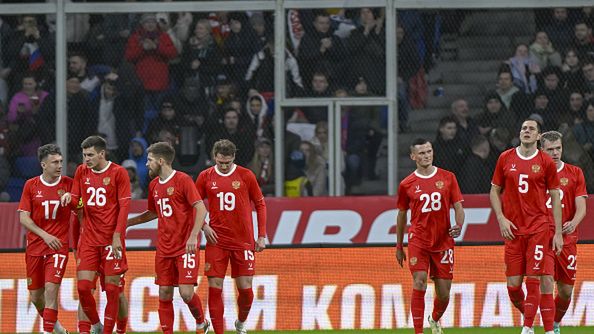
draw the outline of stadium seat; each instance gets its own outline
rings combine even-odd
[[[14,202],[19,201],[23,190],[24,185],[26,180],[22,178],[14,177],[12,177],[8,179],[8,180],[5,191],[10,195],[10,201]]]
[[[42,170],[39,162],[36,157],[32,156],[25,156],[16,158],[14,167],[16,174],[26,179],[36,176],[41,174]]]

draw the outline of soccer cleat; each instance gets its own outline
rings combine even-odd
[[[428,316],[428,321],[430,325],[432,333],[433,334],[444,334],[444,333],[439,322],[440,321],[435,321],[433,320],[431,315]]]
[[[554,322],[553,326],[553,330],[554,334],[560,334],[561,332],[560,327],[560,323],[556,322]]]
[[[56,321],[53,332],[55,334],[69,334],[69,332],[63,327],[59,321]]]
[[[522,330],[521,334],[534,334],[534,329],[529,327],[524,326],[522,329]]]
[[[236,334],[247,334],[247,330],[245,327],[244,323],[239,321],[240,320],[236,320],[235,322]]]
[[[104,327],[102,323],[99,322],[98,324],[92,325],[90,333],[93,334],[103,334]]]
[[[196,331],[197,334],[208,334],[210,330],[210,323],[209,321],[205,319],[202,328],[197,328]]]

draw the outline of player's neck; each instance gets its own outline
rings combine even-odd
[[[60,177],[61,176],[53,177],[50,175],[46,175],[45,173],[41,175],[41,177],[45,183],[52,184],[56,182]]]
[[[417,167],[416,172],[421,175],[425,176],[429,176],[430,175],[435,171],[436,167],[432,165],[430,165],[426,167],[422,167],[417,165]]]
[[[92,169],[96,171],[101,171],[105,169],[109,162],[109,161],[106,160],[102,160]]]
[[[170,166],[163,165],[161,168],[160,174],[159,175],[159,179],[162,181],[164,181],[168,179],[174,171],[172,167]]]
[[[535,143],[527,144],[522,143],[519,147],[519,153],[524,157],[531,157],[537,150],[538,149],[537,146],[536,141]]]
[[[563,165],[564,164],[562,160],[558,160],[556,163],[556,166],[557,170],[561,169]]]

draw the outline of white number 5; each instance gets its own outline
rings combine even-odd
[[[518,189],[520,193],[524,193],[524,194],[528,192],[528,181],[527,183],[528,175],[526,174],[519,174],[519,178]]]
[[[537,261],[539,261],[543,259],[543,250],[544,246],[542,245],[537,245],[535,246],[534,259]]]

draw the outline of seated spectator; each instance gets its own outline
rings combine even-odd
[[[570,94],[568,112],[564,114],[567,116],[559,119],[560,124],[567,124],[570,128],[579,123],[583,122],[585,113],[584,97],[582,93],[578,91],[575,91]]]
[[[495,166],[491,163],[490,156],[490,146],[486,137],[482,135],[479,135],[473,139],[471,145],[471,154],[464,162],[460,179],[460,188],[463,194],[480,194],[489,193],[491,185],[491,178]]]
[[[421,69],[421,61],[413,38],[409,37],[402,26],[398,25],[396,31],[397,53],[397,68],[398,110],[399,132],[406,132],[411,131],[408,122],[408,118],[410,110],[410,103],[409,96],[418,96],[424,94],[420,94],[419,87],[410,85],[411,81],[418,73]]]
[[[311,186],[311,192],[308,196],[328,196],[328,186],[327,182],[328,178],[328,174],[325,161],[317,152],[313,144],[307,141],[302,141],[300,145],[300,149],[303,153],[305,157],[305,174]]]
[[[587,152],[594,161],[594,99],[591,99],[586,102],[586,107],[585,118],[583,122],[578,124],[574,125],[573,130],[577,142],[581,144],[585,152]]]
[[[252,171],[253,171],[264,196],[274,196],[275,192],[274,163],[274,159],[272,141],[269,139],[264,137],[257,140],[255,153],[251,161],[247,167]]]
[[[542,121],[540,122],[543,129],[543,131],[556,130],[558,125],[555,110],[551,108],[549,98],[544,90],[538,90],[533,96],[534,100],[532,112],[528,117],[535,117]]]
[[[266,19],[262,13],[258,12],[253,12],[250,18],[249,22],[252,28],[256,35],[258,49],[264,48],[268,44],[273,40],[273,35],[267,26]]]
[[[535,61],[538,66],[542,69],[548,66],[555,66],[560,67],[562,63],[560,54],[555,49],[548,37],[547,33],[543,31],[536,32],[535,41],[529,46],[530,55]]]
[[[564,112],[566,107],[569,96],[567,90],[560,85],[560,81],[562,76],[560,69],[556,67],[548,67],[543,70],[542,75],[544,80],[543,91],[547,96],[549,100],[549,106],[551,110],[558,114]],[[552,119],[556,124],[557,120]]]
[[[516,51],[514,57],[510,58],[507,62],[509,64],[513,78],[513,84],[527,94],[534,92],[537,88],[537,81],[536,76],[541,70],[540,66],[534,58],[529,55],[528,47],[524,44],[521,44],[516,47]]]
[[[211,25],[207,19],[201,19],[196,24],[193,33],[189,38],[184,48],[182,58],[182,62],[188,76],[199,78],[202,87],[211,87],[215,85],[216,76],[221,72],[221,63],[222,57],[216,44],[213,38]]]
[[[451,116],[447,116],[440,119],[438,131],[435,141],[433,142],[434,154],[434,165],[457,174],[459,173],[463,162],[465,160],[466,154],[464,147],[460,141],[456,136],[457,131],[456,120]]]
[[[511,147],[512,135],[508,129],[504,128],[493,128],[488,134],[488,138],[490,145],[491,151],[491,155],[490,160],[491,158],[493,164],[495,164],[500,154]]]
[[[166,128],[168,129],[177,136],[179,135],[180,129],[182,122],[180,118],[177,114],[171,97],[165,97],[161,103],[159,116],[152,120],[147,130],[147,134],[146,136],[149,142],[153,143],[157,142],[158,135],[160,130]]]
[[[133,17],[126,13],[117,14],[113,13],[108,15],[104,15],[101,22],[91,26],[87,36],[86,47],[87,53],[89,57],[89,63],[94,64],[105,64],[114,67],[118,67],[124,57],[125,48],[129,37],[131,33],[130,28],[133,27]]]
[[[54,124],[44,124],[40,120],[41,114],[40,110],[48,94],[46,91],[39,89],[37,81],[33,73],[26,73],[22,79],[22,89],[13,96],[9,104],[7,119],[10,130],[16,137],[13,138],[14,142],[19,144],[20,148],[17,152],[13,150],[13,154],[15,155],[36,157],[37,149],[41,144],[40,134],[43,127],[54,126]]]
[[[546,32],[555,48],[561,52],[565,52],[571,45],[571,41],[574,35],[574,28],[572,22],[569,17],[567,8],[553,8],[552,11],[552,18],[551,22],[544,27],[544,31]]]
[[[230,35],[224,40],[223,47],[223,61],[224,72],[235,82],[242,82],[245,76],[253,55],[259,50],[255,34],[251,28],[247,24],[247,17],[244,13],[234,12],[229,14]]]
[[[585,98],[590,98],[594,97],[594,58],[591,58],[583,63],[582,67],[582,71],[584,75],[584,83],[582,87],[580,87],[585,93]]]
[[[527,108],[530,108],[526,94],[518,88],[513,85],[513,80],[511,72],[507,71],[501,71],[498,75],[497,89],[495,91],[499,96],[505,107],[515,115],[517,119],[525,119],[528,115]]]
[[[206,153],[208,157],[215,142],[221,139],[228,139],[237,145],[236,163],[242,166],[247,166],[252,159],[255,149],[254,145],[255,139],[255,135],[249,127],[240,126],[240,115],[235,109],[229,108],[224,114],[223,127],[220,131],[211,132],[206,134]]]
[[[87,58],[84,54],[80,53],[75,53],[70,55],[68,59],[68,69],[70,77],[74,76],[78,77],[81,84],[81,88],[88,92],[88,96],[90,100],[94,100],[99,97],[100,91],[101,81],[98,76],[87,68]]]
[[[148,144],[144,138],[140,137],[135,137],[130,141],[129,147],[128,160],[134,161],[136,164],[136,172],[138,179],[140,185],[142,189],[147,189],[150,179],[149,181],[148,169],[146,165],[147,161],[147,154],[146,149],[148,148]],[[162,141],[160,135],[157,141]]]
[[[250,120],[250,125],[252,125],[257,138],[267,137],[270,138],[272,133],[272,121],[268,114],[268,106],[263,96],[254,91],[254,95],[251,95],[248,99],[246,107],[246,113]]]
[[[494,93],[486,95],[483,112],[477,116],[477,122],[480,134],[487,135],[495,128],[504,128],[511,132],[515,129],[516,121],[515,115],[508,110],[503,104],[498,94]]]
[[[318,154],[323,157],[326,163],[328,163],[329,157],[329,152],[328,147],[329,143],[328,132],[328,123],[324,121],[319,121],[315,126],[314,133],[314,137],[312,137],[310,141],[314,146]]]
[[[479,134],[479,128],[475,120],[470,116],[470,112],[467,101],[463,99],[459,99],[452,102],[451,106],[452,116],[456,119],[457,131],[456,135],[462,143],[470,148],[470,144],[473,138]]]
[[[575,24],[574,29],[574,33],[573,48],[575,48],[578,54],[579,59],[585,59],[589,58],[594,57],[594,42],[592,36],[592,27],[585,22],[581,21]]]
[[[202,128],[208,115],[209,111],[204,91],[204,87],[200,86],[200,80],[194,77],[187,77],[184,81],[180,91],[175,102],[176,110],[185,122],[190,123],[198,128],[202,132]]]
[[[236,96],[236,92],[235,87],[232,81],[224,74],[220,74],[216,76],[216,83],[214,93],[210,98],[209,105],[210,111],[210,115],[215,114],[219,114],[225,111],[224,109],[229,102]],[[222,115],[218,117],[222,119]]]
[[[114,107],[116,96],[116,88],[113,82],[108,80],[101,85],[101,95],[98,107],[98,119],[97,132],[103,135],[103,137],[106,141],[108,150],[114,152],[119,148],[116,133],[116,120],[114,111]]]
[[[143,189],[140,186],[137,174],[137,163],[132,160],[126,160],[122,162],[121,166],[127,170],[130,181],[131,187],[131,197],[133,200],[145,198]]]
[[[66,91],[67,95],[68,125],[68,152],[69,160],[80,162],[82,158],[80,144],[86,137],[96,133],[98,125],[98,120],[97,107],[92,106],[88,97],[88,92],[82,88],[78,77],[70,77],[67,81]]]
[[[312,98],[323,97],[330,97],[332,93],[330,86],[329,78],[327,74],[323,72],[315,72],[312,77],[311,84],[311,91],[308,95],[308,97],[314,97]],[[320,121],[328,121],[328,109],[325,107],[302,107],[303,115],[307,122],[314,124],[318,123]],[[294,121],[295,113],[292,117],[291,121]]]
[[[563,74],[561,86],[566,89],[573,90],[579,90],[583,89],[584,75],[581,69],[580,62],[577,51],[574,49],[568,49],[565,54],[564,61],[562,67]]]

